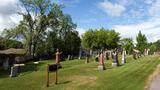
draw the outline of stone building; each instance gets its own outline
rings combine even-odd
[[[0,51],[0,68],[1,66],[4,70],[8,70],[12,65],[13,67],[13,64],[18,63],[22,61],[24,61],[24,57],[23,57],[26,53],[25,49],[21,49],[9,48],[11,49],[1,50]]]

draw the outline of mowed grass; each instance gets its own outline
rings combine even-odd
[[[99,71],[97,67],[99,63],[93,61],[87,64],[86,65],[84,60],[77,60],[65,61],[61,63],[63,67],[63,68],[58,71],[58,78],[59,80],[57,85],[54,84],[55,78],[54,73],[50,73],[50,84],[49,88],[45,87],[46,69],[46,65],[54,62],[52,61],[54,60],[41,61],[38,67],[38,71],[37,72],[33,71],[34,66],[29,63],[24,67],[22,68],[22,72],[18,77],[10,78],[6,75],[2,74],[1,75],[2,71],[0,73],[0,90],[143,90],[146,84],[148,78],[150,74],[152,74],[156,67],[160,62],[160,60],[159,56],[151,56],[141,57],[140,59],[134,60],[133,60],[131,56],[127,56],[127,63],[118,67],[114,67],[114,69],[111,65],[111,60],[106,61],[106,65],[107,69],[103,71]],[[118,59],[121,60],[121,58]]]

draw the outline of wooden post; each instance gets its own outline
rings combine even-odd
[[[56,77],[55,84],[58,84],[58,63],[57,65],[57,69],[55,73],[55,79]]]
[[[46,70],[46,87],[49,87],[49,65],[48,63]]]

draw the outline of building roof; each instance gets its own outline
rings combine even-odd
[[[26,53],[25,49],[21,49],[9,48],[11,49],[1,50],[0,49],[0,54],[11,55],[25,55]]]

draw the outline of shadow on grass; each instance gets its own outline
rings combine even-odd
[[[62,82],[57,83],[59,84],[67,84],[73,82],[71,81],[64,81]]]

